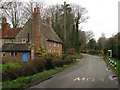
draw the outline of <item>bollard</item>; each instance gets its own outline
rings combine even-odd
[[[112,60],[110,58],[110,64],[112,67]]]
[[[109,64],[110,62],[110,57],[109,59]]]
[[[114,66],[114,61],[112,61],[112,66]]]

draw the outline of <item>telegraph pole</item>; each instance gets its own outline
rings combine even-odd
[[[64,42],[66,42],[66,2],[64,2]]]

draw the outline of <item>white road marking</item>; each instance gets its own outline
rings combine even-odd
[[[82,78],[83,82],[85,79],[86,78]]]
[[[88,78],[83,77],[83,78],[78,77],[74,79],[74,81],[78,81],[82,80],[83,81],[87,81],[89,80],[93,82],[96,80],[94,78],[90,78],[86,77]],[[102,81],[104,81],[103,79]]]
[[[87,78],[86,80],[87,82],[89,78]]]
[[[78,78],[74,79],[74,81],[80,81],[80,80],[79,76]]]

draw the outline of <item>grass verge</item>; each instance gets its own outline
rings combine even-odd
[[[3,89],[14,88],[27,88],[34,85],[39,83],[43,81],[52,77],[52,75],[63,70],[72,66],[76,64],[78,61],[75,61],[75,62],[69,65],[65,65],[62,67],[55,67],[55,69],[47,70],[43,72],[38,73],[32,76],[22,77],[17,78],[17,79],[12,81],[2,82],[2,87]]]
[[[110,65],[109,61],[109,57],[105,56],[103,56],[108,66],[114,71],[115,71],[115,72],[117,75],[120,81],[120,60],[119,60],[115,58],[110,58],[113,62],[114,60],[114,66]],[[115,69],[115,61],[117,65],[117,69]]]
[[[76,59],[80,59],[84,56],[82,54],[76,54]]]

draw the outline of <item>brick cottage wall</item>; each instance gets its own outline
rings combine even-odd
[[[18,52],[18,55],[16,56],[12,56],[11,57],[10,52],[5,52],[6,56],[4,57],[2,57],[2,62],[6,61],[5,62],[7,61],[14,62],[14,61],[19,62],[23,62],[23,52]],[[31,54],[32,53],[28,52],[28,61],[32,60],[31,59]]]
[[[46,44],[47,47],[46,52],[51,52],[55,51],[56,52],[60,52],[60,56],[62,56],[62,44],[60,43],[50,42],[52,41],[47,41],[47,46]],[[54,47],[54,43],[56,44]],[[48,44],[51,43],[51,45]],[[59,44],[59,46],[57,45]]]

